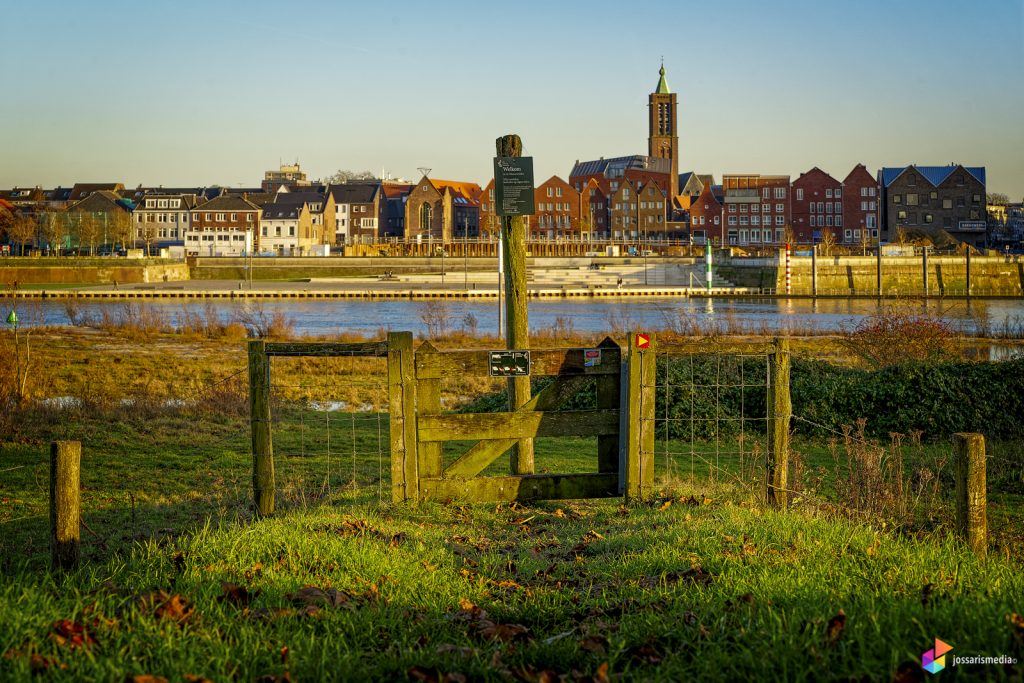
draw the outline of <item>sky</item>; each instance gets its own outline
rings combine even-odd
[[[958,163],[987,167],[988,190],[1024,198],[1024,0],[863,0],[853,3],[816,0],[696,2],[690,0],[514,2],[285,2],[56,0],[45,5],[0,1],[0,187],[69,185],[79,182],[123,182],[127,186],[259,185],[265,171],[297,160],[312,179],[346,169],[418,180],[420,167],[431,168],[430,177],[486,183],[491,176],[496,137],[517,132],[534,164],[537,183],[556,174],[566,179],[575,161],[647,153],[647,95],[655,89],[662,58],[671,90],[678,93],[681,172],[798,174],[817,166],[841,180],[857,162],[869,167]]]

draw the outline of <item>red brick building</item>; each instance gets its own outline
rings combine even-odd
[[[725,244],[782,244],[785,240],[786,228],[791,226],[790,176],[786,175],[733,174],[723,176],[723,187],[725,195],[724,227],[725,237],[718,243]]]
[[[792,184],[792,235],[796,243],[809,244],[821,241],[824,231],[831,231],[837,242],[842,233],[843,219],[843,186],[841,182],[817,167],[800,175]]]
[[[723,224],[723,205],[713,191],[712,184],[706,184],[700,195],[692,200],[689,208],[690,216],[690,235],[694,244],[705,244],[708,237],[721,243],[724,237]]]
[[[879,237],[880,211],[880,201],[881,191],[877,181],[866,169],[863,164],[857,164],[843,181],[843,209],[841,230],[836,231],[837,241],[850,244],[876,243]]]
[[[477,237],[479,232],[481,188],[475,183],[432,179],[424,175],[407,197],[404,220],[406,239],[451,241],[455,238]]]
[[[526,217],[528,239],[538,240],[579,239],[581,210],[580,195],[571,185],[557,176],[553,176],[535,188],[535,215]]]

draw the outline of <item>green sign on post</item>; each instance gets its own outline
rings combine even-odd
[[[496,216],[516,216],[531,215],[535,213],[534,184],[532,157],[494,157],[495,201]]]

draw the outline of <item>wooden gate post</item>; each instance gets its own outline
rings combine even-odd
[[[251,439],[253,463],[253,479],[254,501],[257,515],[272,515],[275,510],[275,484],[274,465],[271,430],[270,393],[270,366],[264,339],[249,341],[248,348]]]
[[[959,534],[978,557],[985,557],[987,553],[987,526],[986,455],[983,435],[975,433],[958,433],[953,436],[954,446],[957,510],[957,528]]]
[[[416,441],[416,400],[413,347],[413,337],[411,332],[390,332],[388,336],[389,429],[390,435],[392,498],[393,502],[417,500],[419,495],[419,477]]]
[[[598,409],[619,409],[622,396],[622,370],[617,374],[596,376],[596,400]],[[598,472],[611,474],[619,471],[619,457],[620,435],[599,436],[597,445],[598,453]],[[619,351],[620,369],[622,364],[621,346],[608,336],[598,345],[599,349]]]
[[[622,396],[620,411],[622,423],[620,427],[620,480],[626,500],[636,500],[649,497],[653,491],[654,455],[654,427],[656,388],[656,356],[654,335],[644,335],[649,341],[645,348],[637,348],[637,334],[631,334],[628,346],[629,352],[627,359],[623,365]]]
[[[70,569],[78,564],[80,547],[80,472],[81,444],[77,441],[57,441],[51,443],[50,456],[50,496],[51,564],[54,569]]]
[[[524,350],[529,348],[525,229],[525,224],[522,216],[502,216],[502,247],[503,251],[507,348],[511,350]],[[532,439],[522,439],[512,448],[510,466],[511,474],[534,474],[534,445]],[[515,412],[531,399],[530,376],[508,378],[509,410]],[[522,157],[522,142],[518,135],[511,134],[496,138],[497,157]]]
[[[780,338],[775,341],[775,351],[769,355],[769,371],[767,391],[768,415],[768,446],[766,475],[767,483],[767,502],[774,507],[785,508],[788,504],[788,465],[789,431],[792,408],[790,389],[790,352],[788,339]]]

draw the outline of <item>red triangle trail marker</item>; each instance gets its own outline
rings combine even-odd
[[[636,348],[641,349],[650,348],[650,336],[645,334],[637,333],[635,343]]]

